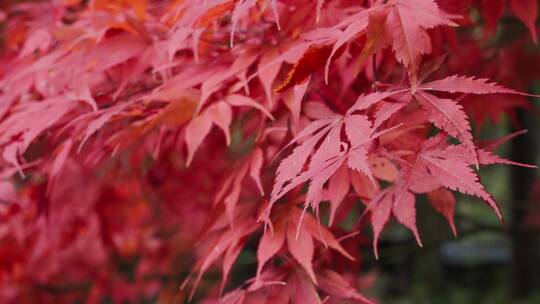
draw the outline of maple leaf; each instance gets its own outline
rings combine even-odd
[[[259,280],[264,266],[272,257],[276,255],[278,251],[282,248],[285,241],[286,235],[284,229],[286,226],[280,223],[274,226],[273,230],[267,229],[263,234],[259,242],[257,253],[257,258],[258,264],[256,277]]]
[[[371,183],[375,183],[368,160],[368,155],[372,141],[385,132],[375,132],[371,121],[367,116],[354,113],[380,101],[386,97],[398,94],[394,92],[387,92],[385,93],[375,93],[360,97],[357,101],[347,112],[345,116],[336,115],[328,113],[328,117],[313,121],[301,131],[288,145],[302,141],[289,156],[282,160],[278,168],[275,181],[266,215],[268,215],[274,203],[285,194],[297,186],[307,181],[310,183],[306,197],[305,207],[312,207],[318,215],[319,202],[333,194],[324,193],[324,186],[345,162],[348,168],[355,170],[368,177]],[[340,199],[334,199],[333,205],[334,213]],[[342,131],[346,136],[346,140],[342,140]],[[304,169],[307,163],[307,170]]]
[[[344,277],[334,271],[329,269],[324,269],[326,270],[321,271],[317,276],[319,283],[320,288],[329,294],[335,297],[343,299],[351,299],[359,301],[362,303],[374,303],[355,290]]]
[[[417,80],[417,71],[420,61],[420,57],[431,52],[432,46],[427,30],[442,25],[456,26],[456,24],[452,21],[440,10],[435,1],[431,0],[414,0],[412,1],[400,0],[390,1],[388,5],[390,6],[387,19],[387,27],[391,30],[392,40],[392,46],[397,59],[400,62],[408,69],[413,88]]]
[[[39,102],[32,103],[21,109],[0,123],[0,145],[4,145],[3,152],[4,159],[21,170],[20,161],[20,157],[26,150],[36,137],[59,121],[63,116],[75,106],[75,100],[70,99],[63,96],[58,96]]]
[[[235,215],[235,211],[245,177],[249,174],[250,178],[255,182],[261,195],[264,195],[264,188],[263,190],[260,177],[262,165],[264,160],[262,152],[260,148],[256,148],[247,159],[226,178],[216,195],[214,201],[214,206],[221,202],[225,205],[230,224],[233,225]]]
[[[301,271],[296,271],[290,278],[288,282],[291,286],[295,292],[291,294],[291,298],[292,302],[296,303],[317,304],[321,304],[322,302],[318,294],[314,285]]]
[[[258,77],[264,88],[265,93],[268,100],[272,105],[273,101],[273,91],[272,87],[282,65],[278,63],[276,64],[269,64],[280,55],[277,51],[269,51],[271,52],[264,53],[261,57],[258,63],[257,69],[261,70],[265,69],[264,72],[258,73]]]
[[[248,106],[257,109],[273,120],[273,116],[265,109],[265,107],[248,97],[236,94],[233,94],[225,97],[224,101],[220,101],[211,105],[200,114],[193,118],[186,126],[185,139],[188,150],[187,165],[189,165],[193,159],[195,153],[204,139],[209,133],[213,124],[220,128],[224,133],[227,145],[230,145],[230,133],[229,128],[232,121],[232,111],[231,106]]]
[[[206,255],[199,260],[196,266],[197,272],[198,272],[193,285],[193,288],[190,294],[190,300],[194,295],[196,288],[204,274],[209,268],[221,255],[225,255],[223,267],[224,267],[222,289],[223,291],[224,283],[232,264],[237,257],[242,247],[243,247],[242,238],[249,234],[258,226],[251,222],[242,222],[242,225],[238,225],[231,229],[226,229],[219,234],[210,250]],[[185,281],[183,285],[187,284],[189,277]]]
[[[296,147],[290,156],[282,160],[278,168],[275,183],[271,195],[269,210],[275,202],[289,191],[300,184],[310,180],[311,182],[306,199],[306,205],[318,210],[318,205],[323,197],[323,186],[339,168],[344,161],[346,156],[349,155],[348,166],[368,174],[367,156],[362,156],[367,152],[364,147],[369,141],[372,134],[371,125],[367,117],[359,115],[351,115],[344,117],[337,116],[313,122],[303,130],[292,140],[290,144],[305,138],[304,142]],[[347,144],[341,141],[340,135],[343,127],[347,130],[349,139],[354,148],[350,152]],[[311,156],[307,170],[303,171],[305,165]],[[320,147],[314,149],[321,139]],[[358,126],[358,130],[353,129]]]
[[[281,209],[277,212],[287,212],[286,216],[279,218],[277,222],[269,226],[273,229],[266,229],[261,238],[257,252],[258,265],[256,279],[258,285],[263,284],[260,281],[263,268],[266,263],[279,252],[285,243],[290,253],[304,269],[315,284],[317,283],[313,267],[314,243],[313,239],[338,252],[345,257],[351,260],[355,259],[343,248],[333,234],[327,228],[323,227],[310,215],[306,214],[298,208],[294,207],[290,209]]]
[[[350,171],[350,182],[357,196],[362,199],[369,200],[373,199],[376,194],[380,192],[380,187],[379,183],[374,183],[368,179],[365,175],[359,173],[353,170],[354,171]]]
[[[329,69],[331,62],[338,52],[348,42],[354,38],[360,33],[365,30],[368,25],[368,20],[371,9],[366,9],[344,20],[335,26],[334,29],[338,38],[333,46],[332,50],[326,61],[325,70],[325,80],[328,84],[328,79]]]
[[[454,75],[441,79],[418,85],[418,90],[431,91],[442,91],[452,93],[488,94],[498,93],[505,94],[524,94],[513,90],[505,88],[497,83],[491,82],[487,79],[463,76],[459,75]]]
[[[391,214],[395,216],[397,220],[411,230],[420,244],[419,236],[416,229],[415,218],[414,196],[410,191],[417,193],[428,193],[429,200],[435,210],[445,216],[451,227],[455,236],[457,232],[453,219],[455,204],[455,200],[452,193],[442,187],[479,197],[487,202],[502,221],[502,216],[495,202],[489,193],[487,193],[470,167],[478,159],[479,163],[485,165],[499,163],[530,167],[529,165],[512,162],[494,155],[490,152],[479,149],[475,153],[471,153],[466,145],[449,145],[444,142],[445,135],[443,134],[427,140],[423,143],[419,152],[409,169],[404,170],[405,175],[390,189],[386,189],[374,197],[368,205],[368,209],[371,213],[371,221],[374,233],[374,248],[376,257],[378,258],[377,243],[383,229]]]
[[[58,152],[51,165],[49,175],[50,183],[47,190],[50,192],[53,186],[52,186],[55,182],[63,167],[68,157],[73,145],[73,140],[68,139],[59,147]]]
[[[248,13],[250,9],[256,5],[257,1],[255,0],[244,0],[242,1],[238,1],[236,4],[231,17],[232,21],[231,30],[230,42],[230,46],[233,47],[235,30],[238,22],[240,18]]]
[[[187,146],[188,151],[187,164],[190,164],[196,151],[202,142],[204,138],[208,135],[212,126],[212,120],[205,114],[196,117],[190,121],[186,128],[185,139]]]
[[[419,153],[412,167],[410,174],[410,181],[409,188],[415,191],[421,192],[435,190],[439,185],[449,189],[476,196],[487,202],[502,221],[502,216],[495,202],[489,193],[485,191],[483,186],[479,182],[478,176],[474,173],[470,166],[472,162],[470,154],[466,153],[462,150],[456,153],[456,149],[461,147],[452,145],[445,147],[438,144],[444,136],[439,136],[428,139],[422,146],[422,150]],[[436,186],[432,189],[428,189],[434,186]]]
[[[326,199],[330,201],[331,206],[329,222],[329,226],[333,225],[336,213],[338,208],[349,192],[351,184],[349,175],[349,171],[346,165],[342,165],[330,179],[328,183],[328,187],[326,195]]]
[[[451,74],[489,75],[517,88],[527,88],[540,71],[532,64],[538,57],[522,46],[530,40],[536,42],[537,0],[448,1],[424,0],[334,1],[221,0],[105,1],[60,0],[1,4],[0,19],[3,40],[0,53],[0,244],[0,274],[5,292],[0,292],[0,303],[14,303],[42,297],[42,285],[76,285],[94,282],[88,291],[73,290],[73,296],[93,302],[132,302],[151,296],[165,303],[189,300],[200,284],[200,302],[217,304],[371,302],[356,290],[359,270],[343,271],[358,253],[349,250],[366,245],[356,226],[352,232],[343,227],[327,228],[344,220],[360,220],[354,206],[360,198],[372,225],[375,256],[383,230],[392,216],[421,242],[416,223],[416,196],[426,194],[431,206],[446,219],[456,235],[454,190],[481,198],[500,216],[494,200],[481,183],[473,166],[499,164],[536,168],[495,155],[495,148],[523,131],[491,141],[474,140],[466,110],[479,126],[488,117],[496,123],[504,112],[512,116],[513,107],[527,107],[530,95],[511,90],[485,79]],[[503,41],[508,25],[497,21],[506,13],[515,15],[529,30],[509,44],[487,43],[476,36],[479,28],[492,35],[500,26]],[[222,296],[237,259],[244,254],[251,255],[259,234],[256,263],[241,265],[252,269],[255,275]],[[190,292],[151,278],[171,276],[171,269],[195,278]],[[117,259],[134,261],[133,278],[125,278]],[[202,284],[203,276],[219,263],[221,281],[210,277]],[[470,17],[469,11],[479,11],[483,18]],[[180,261],[194,255],[195,265]],[[430,139],[432,126],[442,131]],[[25,170],[30,178],[13,176]],[[483,94],[514,94],[518,98]],[[62,302],[52,293],[49,301]],[[104,264],[107,271],[94,271]],[[329,201],[328,210],[319,203]]]
[[[388,34],[386,25],[387,13],[377,11],[369,14],[368,25],[366,31],[366,42],[363,47],[361,52],[358,57],[356,70],[355,75],[358,72],[368,58],[384,48],[391,43],[390,35]]]
[[[485,79],[478,79],[455,75],[443,79],[421,84],[416,87],[412,87],[413,94],[406,93],[402,90],[372,93],[365,96],[360,96],[358,101],[350,108],[348,112],[366,109],[382,101],[383,105],[379,107],[375,115],[374,127],[379,127],[395,113],[402,109],[413,99],[417,100],[422,107],[426,112],[426,117],[436,126],[464,143],[471,153],[475,154],[475,147],[468,118],[461,105],[452,99],[440,98],[428,93],[428,91],[439,91],[451,93],[490,94],[497,93],[527,95],[510,89],[505,88],[495,83],[492,83]]]
[[[313,254],[314,256],[314,250],[313,237],[309,234],[307,230],[301,228],[297,228],[296,224],[287,225],[287,245],[290,253],[306,271],[312,281],[316,284],[316,279],[312,264]]]
[[[328,60],[332,53],[332,46],[328,45],[311,45],[308,49],[302,56],[298,62],[292,67],[283,81],[278,87],[273,90],[277,93],[282,92],[294,86],[305,82],[312,73],[324,67],[324,63]],[[336,53],[335,57],[339,57],[344,52],[345,48],[341,47]]]
[[[446,189],[442,188],[427,193],[428,200],[434,209],[441,214],[446,218],[453,232],[454,236],[457,236],[457,230],[455,226],[454,219],[455,206],[456,202],[454,195]]]
[[[373,246],[375,257],[379,259],[378,247],[378,243],[381,233],[389,219],[391,214],[393,213],[397,220],[411,230],[420,246],[422,246],[419,234],[416,227],[416,218],[415,197],[413,194],[398,187],[394,186],[394,187],[381,191],[372,201],[367,204],[371,214],[371,223],[374,235],[373,240]]]
[[[475,147],[472,138],[471,130],[467,116],[460,105],[454,101],[449,99],[440,99],[424,91],[440,91],[452,93],[489,94],[497,93],[516,94],[524,94],[510,89],[505,88],[495,83],[491,83],[484,79],[478,79],[455,75],[440,80],[436,80],[428,83],[422,84],[418,87],[417,99],[427,112],[429,120],[433,122],[437,127],[463,142],[468,149],[474,153]]]
[[[450,135],[458,139],[465,144],[469,151],[475,151],[475,147],[468,118],[462,107],[457,103],[450,99],[443,99],[427,93],[418,93],[417,98],[421,106],[425,109],[428,118],[434,125],[448,133]]]

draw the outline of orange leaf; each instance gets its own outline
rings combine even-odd
[[[198,26],[203,27],[205,27],[218,20],[228,13],[234,8],[235,4],[233,0],[231,0],[224,3],[215,6],[209,9],[205,14],[200,17],[197,21]]]
[[[109,142],[112,146],[127,146],[143,137],[146,134],[155,128],[161,125],[164,125],[168,127],[176,127],[189,121],[195,111],[197,103],[196,99],[184,97],[172,102],[166,106],[156,115],[152,118],[140,124],[133,125],[116,134],[111,139]],[[135,115],[140,114],[136,112]]]
[[[297,85],[304,83],[313,72],[323,68],[332,51],[333,47],[332,45],[311,45],[308,49],[302,56],[298,62],[292,67],[284,81],[274,90],[275,93],[279,93]],[[345,50],[343,45],[336,53],[334,58],[338,58]]]
[[[93,3],[93,8],[97,10],[102,10],[111,12],[115,13],[119,13],[127,9],[132,8],[139,20],[143,20],[146,18],[147,6],[147,0],[94,0]]]
[[[195,111],[197,103],[195,99],[183,98],[182,99],[172,102],[163,109],[156,117],[156,118],[152,120],[156,123],[162,123],[168,126],[177,126],[182,124],[188,121],[192,116]]]

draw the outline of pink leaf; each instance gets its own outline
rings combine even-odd
[[[353,169],[365,175],[373,183],[375,182],[372,175],[368,161],[367,150],[362,146],[349,151],[348,157],[348,161],[347,163],[349,168]]]
[[[243,242],[239,242],[229,247],[226,252],[224,258],[223,262],[222,281],[220,287],[220,294],[222,294],[228,277],[234,263],[238,257],[244,246]]]
[[[375,92],[359,96],[353,105],[349,109],[347,112],[347,116],[351,114],[355,111],[358,111],[367,109],[373,105],[391,96],[399,93],[399,91],[388,91],[386,92]]]
[[[426,110],[428,119],[437,127],[445,131],[450,135],[460,140],[470,151],[474,153],[475,149],[471,132],[471,128],[466,115],[461,106],[452,100],[439,98],[427,93],[419,93],[417,96],[422,107]]]
[[[417,89],[427,91],[431,90],[438,91],[443,91],[451,93],[459,93],[482,94],[502,93],[519,94],[519,93],[513,90],[505,88],[498,84],[482,78],[469,77],[457,75],[453,75],[442,79],[422,84]]]
[[[323,131],[311,137],[295,148],[289,156],[282,160],[277,170],[274,186],[271,194],[271,198],[270,202],[271,204],[285,194],[283,190],[287,182],[299,175],[318,141],[327,133]]]
[[[447,188],[467,194],[478,196],[488,203],[500,219],[503,219],[500,211],[490,194],[485,191],[483,186],[480,184],[477,176],[469,166],[466,155],[465,158],[449,155],[446,150],[432,149],[434,150],[425,150],[419,155],[418,166],[426,166],[431,174],[430,178],[434,178],[442,185]]]
[[[352,299],[360,301],[362,303],[373,304],[373,302],[362,295],[356,291],[354,287],[342,276],[336,272],[330,269],[326,269],[318,273],[317,278],[319,283],[319,287],[327,293],[335,297],[342,299]]]
[[[323,163],[336,156],[341,150],[341,134],[342,124],[341,122],[337,122],[330,131],[325,137],[322,142],[313,155],[310,162],[309,167],[310,169]]]
[[[345,124],[345,129],[347,136],[350,141],[353,149],[370,141],[370,138],[373,132],[372,128],[372,124],[369,120],[367,116],[361,115],[349,115],[344,118]]]
[[[350,177],[351,183],[356,194],[359,198],[370,200],[374,198],[380,191],[379,185],[376,181],[374,182],[368,179],[368,177],[363,174],[353,170],[354,171],[350,171]]]
[[[256,278],[260,279],[261,274],[262,270],[265,265],[272,257],[276,255],[283,245],[285,240],[285,227],[284,223],[277,223],[274,227],[273,231],[270,229],[266,229],[261,237],[257,251],[257,259],[258,265]]]
[[[326,195],[331,205],[330,217],[329,222],[329,226],[332,226],[335,216],[337,210],[342,201],[344,200],[350,189],[349,171],[346,165],[342,165],[337,171],[330,179],[328,185],[327,193]]]
[[[230,107],[227,103],[223,102],[218,102],[210,107],[208,110],[208,114],[210,118],[218,127],[222,129],[225,135],[227,146],[229,146],[231,141],[229,128],[232,120],[232,111]]]
[[[301,102],[307,90],[310,81],[309,77],[306,82],[296,86],[286,91],[283,95],[283,99],[285,104],[291,113],[292,115],[293,129],[293,133],[296,133],[296,129],[298,128],[300,116],[301,106]]]
[[[374,128],[376,129],[378,128],[393,115],[405,107],[411,101],[412,97],[410,94],[406,94],[396,100],[385,101],[378,107],[375,113]]]
[[[242,188],[242,184],[248,169],[248,165],[242,166],[232,182],[232,189],[230,189],[229,195],[225,196],[224,202],[227,214],[229,219],[232,226],[235,214],[235,210]]]
[[[237,2],[237,3],[231,17],[232,22],[231,27],[230,46],[232,49],[234,42],[234,36],[236,28],[237,25],[241,17],[242,17],[248,13],[249,9],[250,9],[256,5],[257,1],[255,0],[244,0]]]
[[[304,115],[311,119],[320,120],[328,118],[336,117],[337,115],[323,103],[321,102],[311,101],[310,103],[309,101],[305,103],[304,108]]]
[[[331,63],[334,56],[343,45],[351,40],[362,31],[367,28],[368,24],[368,20],[370,9],[367,9],[355,15],[354,21],[349,24],[343,32],[339,35],[337,40],[333,47],[329,57],[326,62],[325,69],[325,80],[328,84],[328,80],[329,68]]]
[[[305,225],[305,229],[311,234],[311,236],[320,242],[333,249],[352,261],[355,259],[343,248],[339,242],[331,232],[325,227],[320,224],[316,219],[309,215],[306,215],[303,220],[302,224]],[[300,218],[300,210],[296,208],[297,212],[296,216]]]
[[[334,162],[330,164],[325,168],[321,170],[316,174],[311,178],[311,182],[309,186],[308,191],[306,195],[306,206],[309,206],[314,209],[317,214],[319,209],[319,204],[323,198],[322,193],[324,184],[328,181],[333,174],[338,170],[343,163],[344,159],[340,158]]]
[[[22,58],[27,56],[31,54],[37,50],[44,52],[48,50],[50,46],[52,41],[52,37],[48,30],[44,28],[40,28],[30,34],[24,44],[23,49],[19,53],[18,58]]]
[[[478,156],[478,160],[480,164],[485,165],[498,164],[513,165],[528,168],[537,168],[537,166],[533,165],[525,164],[509,160],[496,155],[489,151],[481,149],[477,149]]]
[[[269,63],[273,61],[279,54],[276,52],[266,52],[261,58],[258,64],[258,69],[259,71],[258,76],[264,88],[266,96],[270,105],[274,104],[273,103],[273,90],[272,85],[275,80],[278,73],[281,67],[280,63],[269,65]],[[262,69],[266,66],[268,67],[262,72]]]
[[[433,0],[397,0],[393,8],[389,13],[387,19],[387,27],[391,31],[393,40],[393,49],[397,60],[403,64],[409,71],[411,82],[414,86],[417,80],[417,72],[421,56],[430,53],[432,48],[430,38],[426,30],[441,25],[449,25],[453,26],[457,25],[446,17]]]
[[[457,230],[455,226],[454,219],[455,205],[456,201],[454,195],[447,189],[442,188],[429,192],[427,195],[429,201],[433,208],[438,212],[444,216],[447,220],[453,232],[454,236],[457,236]]]
[[[53,162],[50,171],[50,177],[53,178],[57,176],[60,172],[65,163],[73,145],[73,140],[69,139],[68,138],[60,147],[60,149]]]
[[[186,127],[185,134],[185,140],[187,145],[188,151],[187,163],[188,167],[191,162],[196,151],[204,139],[209,133],[212,126],[212,122],[210,118],[204,113],[199,115],[192,119]]]
[[[253,153],[250,166],[249,173],[250,176],[256,184],[259,189],[261,196],[264,196],[264,190],[262,185],[260,176],[261,172],[261,170],[264,160],[263,152],[260,148],[256,148]]]
[[[304,227],[300,226],[298,232],[298,237],[296,237],[296,225],[290,222],[287,226],[287,245],[290,253],[295,259],[304,269],[308,274],[313,282],[316,284],[316,278],[313,269],[312,261],[314,252],[314,246],[312,237]]]
[[[288,285],[292,291],[291,294],[291,303],[314,304],[321,304],[321,301],[313,283],[307,276],[296,270],[289,280]]]
[[[3,203],[14,203],[17,199],[17,192],[14,184],[8,181],[0,181],[0,201]]]
[[[306,126],[288,143],[286,147],[288,147],[295,143],[296,143],[312,135],[317,134],[323,133],[323,135],[331,129],[338,120],[339,118],[337,115],[336,117],[326,118],[316,120],[311,122]]]
[[[398,221],[405,226],[412,232],[416,239],[419,246],[423,246],[416,226],[416,217],[415,196],[407,191],[396,191],[393,195],[393,213]]]
[[[371,215],[371,224],[373,232],[373,248],[376,259],[380,258],[379,257],[378,250],[378,241],[380,237],[382,231],[390,218],[393,203],[391,199],[391,195],[385,190],[377,195],[369,204],[373,207],[370,209]]]
[[[262,105],[256,101],[249,97],[237,94],[233,94],[226,97],[225,99],[230,105],[235,106],[246,106],[254,108],[260,111],[265,115],[272,120],[274,119],[274,118],[270,112]]]

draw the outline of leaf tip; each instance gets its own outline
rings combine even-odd
[[[457,238],[458,237],[458,233],[456,227],[453,225],[451,228],[454,238]]]
[[[379,260],[378,244],[378,240],[376,237],[373,241],[373,249],[375,260]]]

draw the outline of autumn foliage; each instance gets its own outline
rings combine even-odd
[[[417,229],[415,203],[426,196],[435,211],[446,218],[455,236],[459,233],[453,218],[457,192],[479,198],[503,221],[498,205],[478,177],[479,167],[496,164],[526,166],[495,155],[495,148],[513,137],[481,139],[479,133],[486,119],[497,123],[504,113],[513,118],[514,108],[528,108],[527,80],[540,73],[539,55],[526,50],[537,42],[537,0],[423,0],[205,0],[49,0],[3,4],[0,73],[0,303],[103,303],[138,303],[143,299],[154,299],[160,303],[270,303],[376,303],[368,296],[371,277],[361,273],[362,259],[358,248],[371,246],[378,257],[378,241],[391,217],[399,221],[422,247],[422,233]],[[502,17],[520,20],[519,35],[503,43],[495,44]],[[254,255],[247,265],[235,263],[240,255]]]

